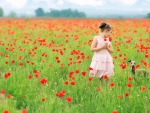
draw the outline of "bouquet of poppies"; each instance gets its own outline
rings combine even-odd
[[[108,37],[110,38],[104,38],[104,41],[108,42],[107,41],[111,42],[112,41],[112,37]]]

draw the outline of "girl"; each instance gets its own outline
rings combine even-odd
[[[104,22],[102,22],[99,27],[101,31],[100,35],[99,36],[95,36],[93,39],[91,46],[91,51],[95,53],[94,54],[92,58],[92,61],[90,65],[90,76],[94,77],[98,77],[100,78],[100,82],[103,78],[106,78],[106,82],[108,86],[109,82],[109,77],[113,75],[114,75],[114,71],[113,69],[114,67],[113,60],[110,54],[114,52],[111,42],[110,34],[112,33],[112,26]]]

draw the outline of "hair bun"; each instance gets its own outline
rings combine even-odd
[[[100,29],[104,28],[107,24],[104,22],[102,22],[99,27]]]

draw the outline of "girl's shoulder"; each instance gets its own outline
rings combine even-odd
[[[93,41],[96,40],[97,42],[97,36],[93,36]]]
[[[99,40],[99,36],[94,36],[94,39]]]
[[[92,37],[95,39],[97,39],[97,36]]]
[[[103,39],[99,36],[94,36],[95,39],[99,42],[103,42]]]

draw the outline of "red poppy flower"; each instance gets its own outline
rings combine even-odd
[[[42,99],[43,103],[45,100],[44,96]]]
[[[123,64],[122,67],[122,69],[125,69],[126,68],[126,64]]]
[[[7,58],[9,58],[9,55],[4,56]]]
[[[38,78],[39,77],[39,73],[35,73],[35,77]]]
[[[90,56],[87,56],[87,59],[90,59]]]
[[[132,77],[128,77],[128,81],[132,81]]]
[[[117,49],[117,52],[120,52],[120,49]]]
[[[114,56],[113,59],[117,59],[117,56]]]
[[[58,91],[55,95],[56,96],[58,97],[59,95]]]
[[[136,65],[135,67],[136,69],[141,67],[139,66],[141,65]]]
[[[6,79],[9,77],[8,74],[6,74],[4,75]]]
[[[112,113],[119,113],[117,112],[119,111],[116,110],[112,111]]]
[[[103,75],[103,78],[106,79],[109,77],[107,75]]]
[[[47,83],[47,79],[43,78],[42,78],[40,82],[41,85],[43,85]]]
[[[105,39],[104,37],[104,41],[107,41],[106,37]]]
[[[119,94],[118,99],[122,99],[122,96],[120,95]]]
[[[79,70],[76,70],[75,72],[76,74],[79,73]]]
[[[12,74],[9,72],[4,75],[6,79]]]
[[[67,97],[66,99],[68,103],[72,102],[72,98],[71,97]]]
[[[114,83],[110,83],[110,87],[112,87],[116,85]]]
[[[23,95],[22,98],[25,98],[25,95]]]
[[[12,60],[12,64],[16,63],[15,62],[15,60]]]
[[[74,73],[75,72],[70,72],[69,75],[69,77],[73,77],[72,76]]]
[[[101,88],[99,87],[98,86],[97,91],[101,91]]]
[[[82,62],[80,61],[76,62],[79,64]]]
[[[24,64],[22,62],[18,65],[22,66]]]
[[[129,95],[129,93],[127,91],[125,94],[125,97],[128,97]]]
[[[65,94],[66,92],[67,91],[63,89],[61,92],[61,93]]]
[[[149,55],[147,54],[146,53],[145,58],[149,58]]]
[[[57,94],[60,96],[58,97],[63,97],[65,94],[61,92],[62,93]]]
[[[75,77],[73,76],[70,78],[73,80],[75,80]]]
[[[60,57],[56,57],[57,61],[59,58]]]
[[[141,91],[145,91],[146,89],[146,87],[144,85],[141,89]]]
[[[147,66],[147,62],[143,60],[141,60],[141,63],[145,66]]]
[[[91,76],[90,78],[88,78],[89,81],[93,81],[92,80]]]
[[[73,81],[71,81],[70,83],[71,85],[75,85],[77,84]]]
[[[28,79],[31,79],[32,77],[32,75],[30,75],[29,74]]]
[[[119,57],[122,57],[122,54],[119,54]]]
[[[64,84],[67,85],[68,85],[68,81],[65,81]]]
[[[126,58],[123,59],[124,61],[128,59]]]
[[[86,76],[86,72],[82,72],[82,75],[85,76]]]
[[[132,87],[132,84],[128,83],[127,86],[127,87],[131,88],[129,87]]]
[[[109,41],[111,42],[112,41],[112,37],[109,37]]]
[[[1,91],[1,94],[5,94],[5,90],[3,88]]]
[[[2,113],[11,113],[7,110],[3,110],[5,111]]]
[[[57,60],[57,63],[60,63],[60,60]]]
[[[29,59],[28,61],[27,59],[26,63],[30,63]]]
[[[5,61],[5,64],[8,64],[8,61]]]
[[[28,110],[24,109],[23,108],[22,113],[27,113],[27,111]]]
[[[93,68],[89,67],[88,70],[93,70]]]
[[[34,62],[31,62],[32,65],[34,65]]]
[[[11,98],[11,95],[9,94],[7,94],[7,98]]]

